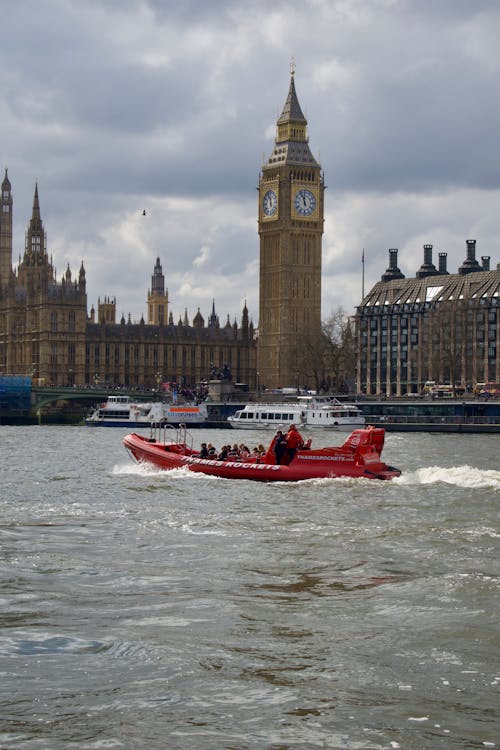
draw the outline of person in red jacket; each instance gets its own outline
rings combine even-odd
[[[303,444],[303,439],[301,435],[296,428],[295,424],[292,424],[289,429],[286,436],[286,441],[288,453],[288,464],[292,461],[298,448],[300,448]]]

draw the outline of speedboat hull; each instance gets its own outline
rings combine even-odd
[[[135,460],[155,466],[163,470],[170,470],[184,468],[192,472],[230,479],[243,479],[266,482],[277,481],[298,481],[307,479],[345,477],[364,478],[388,480],[400,475],[400,471],[384,463],[380,456],[384,440],[384,429],[369,427],[364,429],[354,430],[342,446],[322,448],[314,450],[307,446],[297,451],[290,463],[278,465],[275,460],[273,440],[266,454],[261,457],[250,456],[238,459],[215,460],[200,457],[199,452],[192,449],[184,442],[167,442],[132,433],[123,438],[123,444]]]

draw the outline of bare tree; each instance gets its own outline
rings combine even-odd
[[[319,391],[324,387],[323,384],[325,380],[325,363],[327,358],[328,346],[328,341],[323,332],[321,331],[315,336],[310,335],[302,341],[298,342],[293,356],[296,370],[296,386],[306,386],[309,388],[314,388]]]
[[[355,378],[356,360],[356,344],[350,319],[342,306],[338,306],[323,324],[323,332],[327,342],[327,359],[325,366],[330,389],[339,392],[347,392],[352,386]]]
[[[304,340],[298,342],[293,353],[296,385],[301,386],[314,387],[317,391],[330,390],[341,393],[347,393],[354,384],[356,363],[356,345],[351,323],[343,308],[339,306],[322,325],[321,331],[315,336],[309,336]]]

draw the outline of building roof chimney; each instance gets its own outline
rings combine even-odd
[[[481,260],[482,262],[481,266],[483,271],[490,271],[490,256],[481,256]]]
[[[382,275],[381,280],[384,281],[389,281],[395,279],[401,279],[406,277],[401,272],[397,265],[398,249],[393,248],[389,250],[389,266],[385,273]]]
[[[467,249],[467,256],[463,263],[459,269],[459,274],[464,275],[473,272],[480,271],[481,268],[475,256],[476,248],[476,240],[470,239],[466,241]]]
[[[423,246],[424,252],[424,262],[416,274],[416,278],[424,278],[430,276],[435,275],[439,273],[438,271],[432,262],[432,256],[433,244],[426,244]]]
[[[438,260],[439,266],[438,264],[439,274],[442,274],[440,275],[448,274],[447,267],[447,252],[440,252],[438,255]]]

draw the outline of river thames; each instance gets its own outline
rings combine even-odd
[[[500,747],[500,435],[388,434],[383,458],[404,473],[392,482],[345,479],[269,484],[224,480],[179,471],[164,473],[134,464],[120,444],[126,430],[60,426],[2,427],[1,436],[0,559],[0,749],[40,750],[120,748],[158,750],[302,750],[320,748],[359,750],[446,750]],[[269,441],[270,434],[221,430],[193,430],[194,441],[259,443]],[[312,434],[315,445],[342,442],[341,434],[319,432]]]

